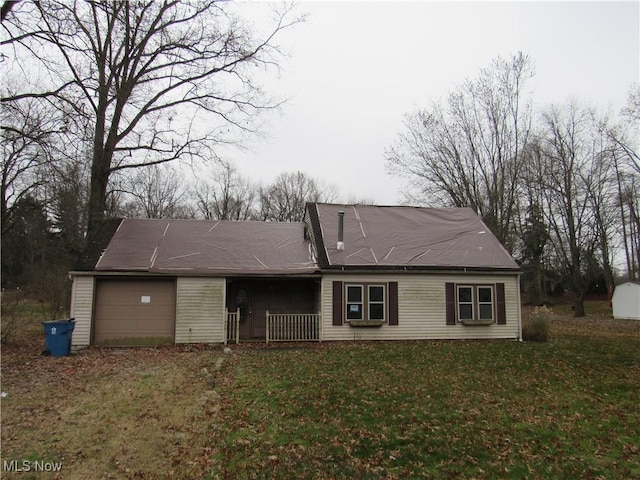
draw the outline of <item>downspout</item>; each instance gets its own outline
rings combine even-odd
[[[521,274],[517,274],[517,298],[518,320],[518,339],[521,343],[523,341],[522,334],[522,309],[520,289],[521,285],[520,286],[521,280]]]

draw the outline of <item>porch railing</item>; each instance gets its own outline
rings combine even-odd
[[[225,328],[224,337],[225,341],[223,342],[226,344],[230,342],[238,344],[239,342],[239,335],[240,331],[239,324],[239,311],[230,312],[225,308],[226,316]]]
[[[320,314],[270,314],[267,310],[266,315],[266,342],[289,341],[322,341],[322,331],[321,318]]]

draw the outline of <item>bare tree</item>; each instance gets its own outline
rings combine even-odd
[[[120,207],[122,216],[138,218],[192,218],[193,214],[186,202],[186,187],[181,174],[169,165],[154,165],[137,169],[134,174],[123,179],[120,183],[121,190],[124,194],[121,200],[124,204]]]
[[[545,303],[549,285],[547,276],[550,256],[549,227],[544,210],[546,202],[544,192],[538,179],[541,174],[540,164],[542,156],[542,146],[541,139],[532,134],[528,143],[524,148],[523,153],[525,158],[523,168],[518,206],[519,210],[518,217],[522,219],[516,227],[518,242],[513,254],[519,259],[523,273],[521,284],[528,294],[528,302],[535,304]]]
[[[527,144],[531,123],[531,110],[526,98],[526,83],[533,75],[533,65],[529,57],[520,53],[507,60],[499,57],[488,67],[482,70],[476,79],[469,79],[449,94],[445,105],[434,103],[427,109],[417,111],[405,117],[405,131],[399,135],[397,142],[385,152],[388,169],[394,173],[409,178],[420,200],[427,203],[470,207],[480,215],[503,244],[512,251],[514,242],[513,231],[517,213],[518,191],[523,163],[523,147]]]
[[[620,149],[626,158],[629,166],[638,174],[640,174],[640,153],[638,139],[640,132],[640,84],[635,84],[630,88],[626,105],[621,112],[622,120],[622,125],[618,125],[616,128],[610,129],[609,134],[611,139]]]
[[[584,183],[587,189],[588,201],[593,213],[595,232],[597,236],[600,253],[600,264],[606,283],[607,291],[612,293],[615,286],[614,259],[616,250],[614,241],[619,226],[617,213],[616,198],[617,186],[615,173],[615,154],[611,154],[615,148],[606,134],[598,125],[602,121],[594,116],[589,136],[584,140],[591,145],[593,159],[587,174],[589,180]]]
[[[206,219],[215,220],[249,220],[257,217],[256,206],[258,187],[254,185],[247,179],[243,178],[232,164],[226,161],[222,161],[210,172],[209,177],[196,182],[194,194],[197,212]]]
[[[528,293],[528,302],[534,305],[539,305],[545,303],[546,299],[544,272],[544,258],[545,248],[548,242],[549,236],[547,226],[544,220],[544,216],[540,204],[533,202],[528,205],[527,210],[527,215],[524,220],[521,236],[522,241],[521,254],[521,267],[523,271],[523,278],[522,283]]]
[[[335,201],[342,202],[349,205],[370,205],[374,206],[378,204],[375,199],[362,196],[358,196],[353,194],[348,195],[345,200],[338,200],[338,196],[337,193],[334,197],[332,194],[330,198],[326,198],[324,201],[331,202]]]
[[[307,202],[320,202],[333,201],[336,196],[334,187],[324,185],[303,173],[299,172],[280,174],[271,185],[260,189],[260,216],[261,220],[297,222],[303,220]]]
[[[67,273],[74,265],[84,247],[86,227],[86,194],[88,190],[88,178],[81,146],[68,141],[67,128],[81,130],[80,123],[66,112],[38,99],[27,97],[2,104],[1,143],[2,251],[2,285],[20,285],[39,299],[60,305],[64,303]],[[56,276],[54,283],[47,283]]]
[[[4,0],[0,8],[0,21],[4,21],[7,16],[12,9],[19,1],[20,0]]]
[[[50,178],[44,174],[44,167],[51,162],[52,157],[51,146],[59,127],[55,114],[42,108],[34,101],[25,100],[4,106],[2,110],[1,138],[0,147],[1,157],[0,161],[2,176],[0,183],[2,235],[11,229],[14,223],[13,212],[14,206],[19,205],[22,198],[37,196],[37,190],[43,188]],[[25,206],[23,202],[21,209]]]
[[[627,269],[627,276],[628,280],[637,280],[640,274],[640,178],[635,175],[627,175],[623,174],[618,176],[618,185],[619,189],[617,198],[621,225],[623,234],[623,240]]]
[[[115,172],[173,161],[212,157],[211,149],[220,143],[241,142],[244,134],[259,130],[259,112],[277,107],[279,103],[269,98],[254,81],[253,72],[275,66],[280,53],[275,43],[277,34],[300,20],[292,17],[291,8],[276,12],[270,30],[254,35],[234,11],[234,5],[224,2],[201,0],[197,1],[161,0],[154,2],[117,2],[104,0],[92,2],[73,1],[23,2],[15,6],[2,24],[18,58],[24,62],[37,60],[46,71],[50,87],[38,90],[32,89],[4,97],[5,103],[27,97],[44,99],[75,110],[75,114],[87,118],[91,125],[91,175],[88,208],[88,237],[97,228],[104,215],[110,178]]]
[[[584,302],[587,284],[586,280],[587,268],[598,246],[599,236],[596,214],[589,194],[595,190],[594,183],[599,180],[594,174],[594,163],[600,152],[590,140],[594,131],[591,112],[572,103],[564,107],[551,107],[543,115],[540,136],[541,145],[540,156],[532,167],[537,169],[536,182],[540,187],[544,201],[545,219],[550,228],[550,242],[554,249],[556,256],[567,276],[574,299],[575,315],[580,317],[585,315]]]
[[[615,175],[618,216],[618,222],[621,232],[627,270],[627,279],[632,280],[637,279],[640,266],[640,241],[638,240],[640,229],[638,214],[640,210],[640,159],[638,139],[640,135],[640,85],[633,85],[630,90],[627,102],[621,113],[621,121],[616,124],[604,121],[599,129],[606,134],[611,144],[608,153],[610,160],[610,173]]]

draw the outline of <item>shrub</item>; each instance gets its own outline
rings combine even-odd
[[[548,341],[549,337],[550,322],[553,315],[552,311],[543,306],[541,307],[536,307],[531,317],[528,321],[523,322],[522,335],[524,341],[531,341],[544,342]]]

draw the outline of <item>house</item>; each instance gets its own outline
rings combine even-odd
[[[612,299],[613,315],[615,319],[631,319],[640,320],[640,282],[628,282],[617,285],[615,288]]]
[[[90,345],[144,345],[164,343],[219,343],[249,339],[284,340],[355,340],[506,338],[521,338],[520,268],[475,213],[467,208],[390,207],[309,203],[303,223],[128,219],[110,222],[88,253],[83,266],[70,274],[73,280],[71,314],[76,322],[72,342],[75,347]]]

